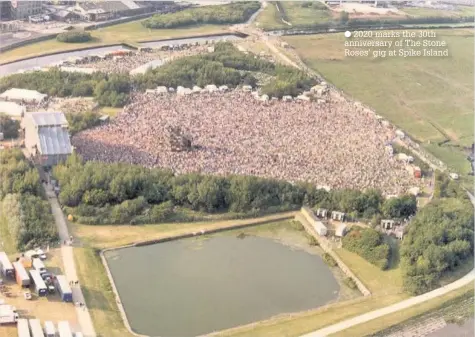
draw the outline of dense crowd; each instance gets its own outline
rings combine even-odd
[[[140,164],[150,167],[170,168],[179,173],[188,172],[197,172],[219,174],[240,174],[279,178],[291,181],[309,181],[321,186],[336,188],[380,188],[386,195],[406,192],[408,188],[417,185],[416,181],[405,169],[403,164],[390,157],[385,150],[385,144],[394,137],[393,132],[379,124],[372,114],[359,109],[333,91],[330,102],[324,104],[312,102],[257,101],[251,94],[236,90],[232,92],[183,96],[168,94],[161,96],[150,94],[134,94],[130,103],[111,124],[82,132],[73,137],[73,144],[86,159],[110,162],[124,162]],[[172,152],[166,137],[169,126],[178,126],[192,139],[193,151]]]
[[[90,68],[109,73],[127,73],[145,64],[154,60],[172,60],[183,57],[194,55],[205,52],[207,47],[202,45],[198,46],[194,46],[187,49],[168,51],[138,52],[131,55],[121,56],[117,56],[113,58],[103,59],[83,63],[75,65],[75,67],[84,68]]]

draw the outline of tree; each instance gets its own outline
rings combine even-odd
[[[0,113],[0,132],[2,132],[5,139],[10,139],[19,137],[20,122],[16,120],[14,120],[9,117],[5,115]]]
[[[342,11],[341,13],[340,11],[340,22],[343,24],[347,24],[349,20],[349,15],[346,11]]]

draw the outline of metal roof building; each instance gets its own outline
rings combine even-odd
[[[35,161],[44,166],[53,166],[66,159],[73,151],[68,130],[68,123],[63,113],[59,112],[38,112],[27,114],[24,119],[23,126],[25,130],[25,146],[29,154]]]
[[[47,96],[47,95],[34,90],[12,88],[6,91],[0,95],[0,100],[19,102],[38,103],[43,101]]]

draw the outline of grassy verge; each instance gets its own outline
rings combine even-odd
[[[469,296],[473,297],[473,285],[470,284],[439,297],[426,302],[392,314],[365,323],[335,334],[329,335],[332,337],[362,337],[379,331],[387,327],[402,323],[414,317],[419,316],[430,311],[437,310],[445,307],[448,303],[452,303],[453,300],[461,300],[465,299]]]
[[[325,7],[325,5],[315,2],[309,4],[308,2],[292,1],[282,1],[280,3],[290,22],[294,26],[303,26],[315,24],[320,24],[330,22],[333,18],[331,10]]]
[[[473,7],[468,6],[464,6],[456,6],[455,10],[441,10],[429,8],[424,8],[406,7],[401,9],[404,13],[415,16],[420,17],[457,17],[461,18],[462,17],[473,16]]]
[[[280,15],[276,7],[275,3],[269,2],[266,7],[262,10],[256,19],[255,23],[257,27],[266,30],[274,30],[278,29],[289,28],[289,26],[282,22]]]
[[[97,250],[89,247],[85,248],[74,248],[75,261],[77,268],[78,275],[81,285],[98,337],[127,337],[132,336],[126,329],[115,301],[115,297],[105,270]]]
[[[122,108],[106,107],[102,107],[99,112],[102,114],[110,116],[112,118],[116,117],[123,109]]]
[[[224,32],[226,27],[215,25],[206,25],[195,27],[176,29],[161,29],[155,30],[144,28],[139,20],[99,29],[90,32],[93,38],[91,41],[83,43],[67,43],[59,42],[54,39],[36,43],[11,50],[0,54],[0,63],[11,61],[21,58],[43,55],[43,54],[62,51],[69,51],[86,47],[96,47],[110,44],[127,43],[135,44],[140,41],[158,39],[164,39],[191,36],[204,35]]]

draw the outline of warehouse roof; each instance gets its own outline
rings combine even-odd
[[[39,142],[38,146],[39,148],[39,152],[43,155],[51,155],[72,154],[72,148],[68,131],[64,128],[58,126],[56,127],[50,127],[40,128],[38,132]]]
[[[47,95],[34,90],[12,88],[6,91],[2,94],[0,96],[1,99],[10,100],[16,100],[35,101],[40,102],[44,100],[47,96]]]
[[[29,114],[33,122],[36,126],[66,126],[69,124],[68,123],[65,116],[62,112],[34,112]]]

